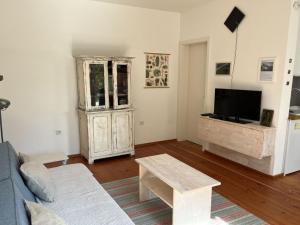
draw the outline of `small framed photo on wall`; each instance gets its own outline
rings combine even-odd
[[[231,74],[231,63],[229,62],[219,62],[221,63],[216,63],[216,75],[223,76],[221,75],[230,76]]]
[[[275,65],[276,58],[274,57],[270,57],[272,58],[261,58],[259,61],[259,81],[262,82],[274,82],[275,78],[275,69],[276,63]]]

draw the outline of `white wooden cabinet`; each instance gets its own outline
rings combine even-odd
[[[80,143],[81,153],[91,164],[97,159],[126,154],[134,154],[133,110],[131,103],[131,62],[132,58],[126,57],[104,57],[98,56],[92,57],[82,56],[76,58],[78,86],[79,100]]]

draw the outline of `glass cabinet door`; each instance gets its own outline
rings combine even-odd
[[[129,107],[130,103],[130,76],[130,64],[125,62],[115,62],[114,65],[114,108],[116,109],[120,109]]]
[[[86,79],[87,79],[86,83],[87,87],[87,108],[91,110],[108,108],[109,104],[108,93],[107,89],[108,85],[107,76],[107,62],[88,62],[87,65],[87,71],[88,71]]]

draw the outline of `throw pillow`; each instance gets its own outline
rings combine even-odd
[[[30,216],[31,225],[66,225],[65,221],[49,209],[44,206],[41,204],[36,203],[28,201],[25,201],[25,205],[29,218]]]
[[[21,173],[24,178],[29,189],[39,198],[45,201],[49,202],[53,202],[54,200],[55,192],[55,188],[54,184],[51,179],[50,175],[46,167],[43,165],[39,163],[33,162],[29,162],[21,165],[20,169]]]

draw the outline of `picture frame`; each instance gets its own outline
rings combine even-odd
[[[258,80],[261,82],[271,83],[275,81],[276,63],[276,57],[265,57],[259,59],[258,76]]]
[[[145,78],[145,88],[169,88],[169,62],[170,54],[164,53],[153,53],[145,52],[145,73],[146,71]]]
[[[215,70],[215,74],[218,76],[230,76],[231,74],[231,62],[217,62],[216,65]]]
[[[274,110],[267,109],[263,109],[262,116],[261,120],[260,125],[268,127],[271,127],[272,125],[273,118],[274,114]]]

